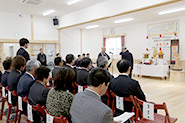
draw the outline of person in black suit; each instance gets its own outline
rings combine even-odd
[[[132,53],[130,53],[128,49],[124,46],[122,48],[122,52],[120,54],[122,57],[122,59],[125,59],[129,61],[131,68],[129,76],[131,78],[132,77],[133,63],[133,57]]]
[[[25,58],[23,56],[17,55],[19,56],[15,56],[12,61],[12,68],[13,70],[9,73],[8,78],[8,86],[10,91],[15,91],[13,90],[17,91],[17,85],[19,80],[22,75],[22,71],[23,72],[25,68],[26,62]],[[15,105],[16,107],[17,97],[12,96],[12,104],[14,107]]]
[[[110,57],[109,56],[106,52],[106,48],[104,47],[102,47],[102,51],[100,52],[98,56],[97,63],[98,65],[98,59],[102,56],[106,57],[109,61]]]
[[[79,62],[81,62],[80,65],[81,63],[80,67],[77,72],[77,83],[82,86],[86,86],[87,84],[88,77],[90,68],[92,67],[91,60],[90,58],[86,57],[85,57]]]
[[[61,69],[62,65],[63,67],[63,62],[61,58],[62,57],[56,57],[54,60],[55,66],[53,70],[52,71],[52,77],[54,80],[54,76],[59,69]]]
[[[142,101],[146,101],[145,95],[144,94],[140,86],[139,82],[133,79],[132,79],[128,76],[130,72],[131,66],[130,68],[130,64],[128,60],[123,59],[123,60],[118,61],[117,65],[118,71],[119,69],[120,74],[119,76],[111,80],[110,85],[111,90],[118,96],[123,97],[129,97],[131,95],[135,96],[139,99],[144,100]],[[124,112],[132,112],[132,105],[133,107],[132,103],[128,102],[124,102]],[[123,111],[117,109],[116,111],[116,115],[119,115],[123,113]]]
[[[30,58],[30,57],[27,51],[26,50],[28,47],[28,43],[29,43],[28,39],[24,38],[22,38],[21,40],[20,38],[19,45],[20,43],[20,48],[17,52],[17,55],[19,55],[23,56],[26,60],[26,62],[31,59]]]
[[[50,69],[44,66],[40,66],[42,67],[37,68],[35,72],[35,75],[36,81],[31,87],[29,91],[28,98],[29,103],[32,105],[34,105],[39,104],[41,107],[46,105],[46,101],[49,90],[50,89],[47,89],[45,85],[46,85],[46,84],[49,80],[49,75]],[[40,113],[38,112],[33,111],[33,118],[34,122],[32,123],[39,123],[40,121]]]
[[[78,57],[75,62],[74,65],[78,67],[80,66],[81,55],[78,55]]]
[[[19,80],[22,75],[22,71],[23,72],[25,68],[26,62],[25,58],[23,56],[17,55],[19,56],[15,56],[12,61],[12,67],[13,69],[10,73],[8,77],[8,86],[10,91],[14,91],[13,90],[17,91],[17,85]]]
[[[37,60],[40,61],[41,65],[47,66],[46,65],[47,62],[45,61],[47,60],[46,56],[43,52],[43,49],[41,47],[40,52],[37,56]]]
[[[7,87],[8,83],[7,82],[9,73],[10,73],[12,69],[11,65],[12,61],[12,59],[8,58],[10,59],[8,59],[3,62],[3,66],[5,70],[5,71],[2,76],[1,79],[1,83],[3,87]]]
[[[40,67],[40,62],[34,59],[30,60],[29,60],[26,65],[26,71],[21,77],[18,82],[17,89],[17,94],[22,97],[28,96],[29,90],[31,86],[32,86],[35,81],[35,76],[34,78],[35,74],[35,70],[39,67]]]

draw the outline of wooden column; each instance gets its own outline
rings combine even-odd
[[[61,37],[60,30],[58,30],[58,44],[59,48],[58,46],[59,50],[60,55],[61,53]]]
[[[82,42],[83,38],[82,40],[82,34],[83,30],[81,28],[80,31],[80,50],[82,55]]]
[[[34,36],[33,23],[33,15],[30,15],[31,21],[31,40],[34,40]]]

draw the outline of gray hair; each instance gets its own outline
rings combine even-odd
[[[34,67],[36,68],[40,67],[41,63],[37,60],[36,59],[33,59],[29,60],[26,64],[26,71],[32,71]]]
[[[104,68],[107,63],[108,65],[108,61],[107,57],[102,56],[98,58],[98,62],[97,66],[103,68]]]

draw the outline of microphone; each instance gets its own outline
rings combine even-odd
[[[114,54],[115,53],[109,52],[110,54]]]

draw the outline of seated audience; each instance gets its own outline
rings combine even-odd
[[[108,71],[108,61],[107,57],[102,56],[100,57],[99,57],[98,61],[97,64],[98,62],[97,66],[103,68]],[[111,79],[115,77],[108,72],[111,76]]]
[[[75,60],[75,58],[73,54],[68,54],[66,57],[66,67],[68,67],[72,69],[74,69],[74,65],[73,67]]]
[[[74,64],[75,66],[79,67],[80,65],[81,55],[78,55],[78,57]]]
[[[90,54],[88,53],[87,52],[87,57],[90,58]]]
[[[84,57],[80,62],[81,66],[80,64],[80,69],[78,69],[77,74],[77,83],[82,86],[86,86],[87,84],[88,77],[89,73],[89,70],[92,66],[90,58],[86,57]]]
[[[35,75],[36,81],[31,87],[29,91],[28,98],[30,104],[33,105],[40,104],[41,106],[46,104],[46,100],[49,89],[47,89],[45,85],[46,85],[46,84],[49,80],[49,75],[50,69],[46,67],[41,66],[43,67],[41,67],[37,68],[35,72]]]
[[[72,122],[75,123],[113,123],[113,117],[112,110],[101,101],[100,97],[105,94],[110,82],[110,77],[106,70],[105,70],[101,68],[93,68],[89,75],[88,88],[86,89],[82,92],[75,95],[71,106],[70,113],[72,118]]]
[[[53,70],[52,71],[52,78],[54,78],[54,76],[59,69],[61,69],[62,65],[63,67],[63,62],[61,58],[62,57],[56,57],[54,60],[55,66]]]
[[[119,76],[111,80],[110,87],[113,92],[118,96],[123,97],[129,97],[131,95],[135,96],[140,99],[146,101],[146,100],[145,96],[139,84],[139,82],[133,79],[132,79],[128,76],[130,72],[131,67],[129,61],[128,61],[124,59],[119,61],[118,61],[117,65],[118,71],[119,69],[120,74]],[[124,112],[130,112],[132,111],[132,105],[133,107],[132,103],[128,102],[124,102]],[[117,109],[116,111],[116,115],[122,114],[123,112],[123,111]]]
[[[29,91],[28,98],[30,104],[33,105],[39,104],[41,107],[46,105],[46,101],[49,90],[50,89],[47,89],[45,85],[46,85],[46,84],[49,80],[49,75],[50,69],[46,67],[42,66],[38,68],[37,68],[35,72],[36,83],[35,81],[34,83],[31,87]],[[33,111],[33,117],[34,123],[38,123],[40,122],[40,118],[41,114],[38,112]]]
[[[22,72],[23,72],[25,68],[26,62],[25,58],[22,56],[18,55],[14,57],[12,61],[12,67],[13,69],[10,73],[8,77],[8,86],[10,91],[14,91],[13,90],[17,91],[17,85],[20,78],[22,76]]]
[[[8,76],[11,71],[12,66],[11,68],[12,59],[7,59],[3,62],[3,66],[5,71],[2,76],[1,79],[1,83],[3,87],[7,87],[8,83],[7,82]]]
[[[54,79],[54,88],[49,91],[47,98],[46,104],[46,108],[49,114],[53,115],[54,116],[60,117],[62,114],[65,118],[66,116],[70,122],[71,117],[69,112],[70,108],[73,98],[73,94],[69,92],[67,92],[68,88],[72,83],[72,80],[73,82],[75,76],[75,72],[71,69],[66,67],[62,67],[62,68],[58,70]]]
[[[82,54],[82,60],[85,56],[85,53]]]
[[[30,60],[26,63],[26,71],[21,77],[19,80],[17,87],[17,94],[22,97],[28,96],[29,90],[31,86],[32,86],[35,81],[35,77],[34,79],[35,74],[35,70],[40,66],[40,62],[34,59]]]

